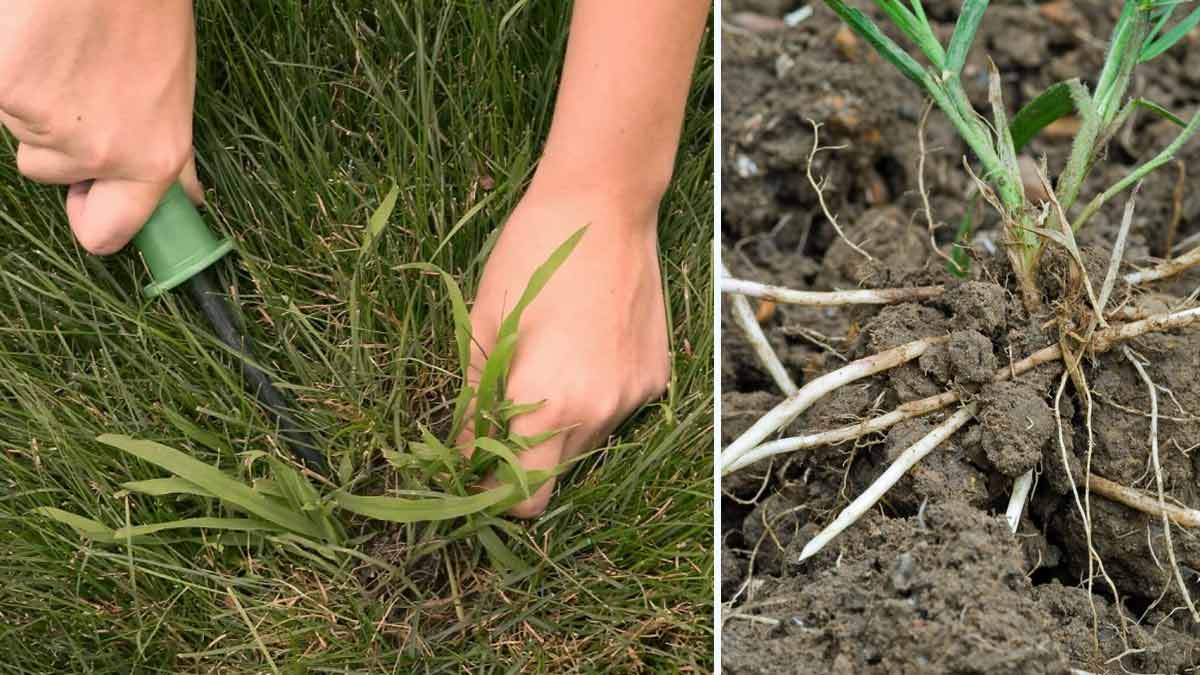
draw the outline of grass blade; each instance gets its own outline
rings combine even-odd
[[[367,255],[373,250],[379,236],[384,230],[394,210],[398,198],[399,186],[394,184],[386,196],[369,218],[368,226],[365,232],[360,255]]]
[[[211,493],[188,481],[178,477],[165,478],[126,482],[121,484],[123,488],[130,491],[157,497],[182,494],[211,498],[216,497]]]
[[[976,34],[983,15],[989,3],[988,0],[964,0],[955,28],[950,40],[943,71],[956,75],[961,71]]]
[[[281,527],[257,519],[241,518],[197,517],[139,526],[125,527],[115,530],[112,536],[119,541],[123,541],[128,538],[135,538],[152,534],[163,531],[179,529],[209,529],[236,532],[278,532],[285,531]]]
[[[1171,48],[1191,31],[1200,21],[1200,8],[1196,8],[1192,12],[1169,31],[1144,46],[1139,57],[1139,63],[1144,63],[1159,56]]]
[[[359,515],[395,523],[404,523],[447,520],[483,511],[512,498],[517,490],[514,484],[506,484],[471,496],[459,496],[447,495],[433,498],[407,499],[384,496],[361,496],[339,491],[334,493],[334,499],[342,508]]]
[[[567,240],[553,251],[546,261],[533,272],[525,289],[517,303],[502,322],[498,334],[498,339],[502,339],[508,335],[515,335],[523,312],[536,297],[574,250],[586,232],[588,228],[584,226],[571,235]]]
[[[477,530],[476,535],[494,564],[506,571],[513,572],[518,574],[527,572],[531,569],[530,565],[514,553],[500,538],[490,526],[484,525]]]
[[[409,263],[398,267],[399,271],[411,269],[423,271],[439,275],[442,280],[450,300],[455,331],[456,346],[462,374],[465,377],[470,365],[471,327],[469,313],[461,289],[453,276],[434,265],[427,263]]]
[[[172,448],[153,442],[135,439],[121,435],[105,434],[96,439],[102,443],[121,450],[162,468],[212,493],[222,500],[244,511],[296,533],[319,539],[323,538],[323,534],[317,526],[301,514],[290,511],[271,501],[248,486],[227,476],[217,469]]]
[[[512,468],[518,484],[521,489],[521,495],[527,498],[530,494],[527,476],[516,455],[509,447],[494,438],[484,437],[477,437],[474,442],[477,454],[481,451],[499,458],[505,462]]]
[[[1153,102],[1143,98],[1132,99],[1131,104],[1137,107],[1143,108],[1153,113],[1158,116],[1171,122],[1182,128],[1187,127],[1187,122],[1177,116],[1165,108]]]
[[[919,16],[910,11],[898,0],[877,0],[877,4],[885,11],[896,25],[908,36],[940,71],[945,61],[945,53],[941,45],[937,40],[921,8]]]
[[[1051,123],[1072,113],[1075,107],[1071,96],[1069,84],[1065,81],[1053,84],[1024,106],[1013,118],[1009,126],[1015,149],[1018,153],[1042,130]]]
[[[47,517],[74,528],[88,538],[98,542],[107,543],[117,542],[113,535],[113,530],[94,520],[52,507],[39,507],[32,510],[35,513]]]
[[[841,0],[826,0],[826,4],[844,21],[882,56],[900,70],[903,75],[923,88],[926,87],[925,75],[921,65],[892,40],[882,33],[872,21],[858,10],[848,6]]]

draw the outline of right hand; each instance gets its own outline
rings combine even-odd
[[[194,202],[203,201],[203,190],[197,178],[192,153],[192,115],[196,65],[195,32],[191,0],[5,0],[0,3],[0,23],[6,34],[0,42],[0,121],[18,140],[17,167],[21,174],[37,182],[69,186],[66,208],[71,227],[80,244],[91,253],[105,255],[117,252],[141,229],[171,184],[178,180]]]

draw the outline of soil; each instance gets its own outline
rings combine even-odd
[[[990,373],[1058,340],[1054,314],[1029,317],[1016,294],[993,215],[982,205],[966,279],[952,276],[932,249],[917,187],[918,127],[924,101],[914,86],[878,58],[818,1],[811,16],[791,28],[780,19],[798,4],[784,0],[724,1],[722,257],[734,276],[807,290],[946,284],[948,291],[936,300],[879,307],[820,308],[762,307],[763,327],[788,371],[800,385],[851,360],[928,335],[950,337],[916,361],[838,390],[819,401],[785,431],[785,436],[839,427],[954,387],[981,406],[978,417],[914,468],[874,510],[811,559],[796,562],[805,543],[906,448],[953,412],[951,408],[852,442],[763,460],[722,481],[722,663],[728,673],[1066,673],[1072,668],[1094,673],[1200,673],[1200,626],[1189,614],[1173,579],[1159,520],[1091,495],[1092,543],[1104,569],[1089,578],[1088,541],[1063,458],[1077,482],[1089,461],[1086,404],[1069,382],[1055,411],[1062,364],[1045,364],[1009,382],[991,384]],[[1120,4],[1107,0],[991,3],[963,75],[976,109],[987,110],[987,57],[996,61],[1010,114],[1051,84],[1077,75],[1094,84]],[[1187,329],[1131,341],[1159,390],[1159,445],[1168,500],[1200,508],[1200,329]],[[1149,393],[1123,352],[1116,350],[1083,362],[1092,394],[1090,471],[1118,483],[1149,491]],[[1166,255],[1168,222],[1178,221],[1175,243],[1200,230],[1200,190],[1176,190],[1182,172],[1200,176],[1200,140],[1193,139],[1172,163],[1143,182],[1124,259],[1128,270]],[[970,204],[964,145],[936,109],[926,131],[925,180],[939,244],[945,251]],[[722,335],[722,446],[783,398],[725,312]],[[1172,51],[1138,70],[1130,93],[1153,100],[1187,120],[1200,107],[1200,29]],[[1112,143],[1084,187],[1089,199],[1174,138],[1173,127],[1155,117],[1140,114]],[[1090,279],[1103,280],[1125,196],[1105,208],[1079,236]],[[1200,271],[1135,291],[1118,285],[1111,302],[1160,307],[1185,298],[1200,285]],[[1078,292],[1077,271],[1064,254],[1048,251],[1039,284],[1050,300]],[[1064,163],[1072,132],[1069,118],[1044,131],[1025,151],[1054,169]],[[1200,532],[1172,530],[1176,556],[1193,598],[1200,598]],[[1016,536],[1002,517],[1015,477],[1032,467],[1038,477]],[[869,261],[846,243],[823,215],[805,173],[815,134],[810,120],[819,124],[821,146],[811,166],[845,235],[875,258]],[[943,43],[952,31],[960,2],[924,0]],[[883,18],[870,2],[854,2],[880,24]]]

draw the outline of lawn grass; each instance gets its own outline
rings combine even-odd
[[[663,207],[660,234],[673,325],[674,373],[669,395],[628,421],[612,444],[567,476],[549,512],[537,522],[506,527],[508,543],[532,567],[521,574],[495,572],[472,539],[453,540],[453,528],[347,522],[361,552],[396,569],[350,557],[328,562],[297,546],[181,542],[170,546],[106,546],[83,541],[73,530],[30,513],[37,506],[55,506],[116,526],[226,513],[211,500],[124,495],[119,483],[166,474],[96,441],[100,433],[123,433],[176,447],[236,475],[259,473],[246,454],[276,448],[268,426],[201,318],[181,294],[147,302],[137,294],[146,273],[130,253],[104,260],[88,257],[71,241],[58,190],[32,185],[15,175],[10,139],[0,141],[0,655],[0,671],[23,672],[306,672],[712,670],[712,603],[712,71],[711,40],[698,70],[675,182]],[[197,144],[201,175],[210,191],[209,221],[239,242],[235,284],[262,359],[288,384],[306,423],[317,429],[335,465],[350,461],[363,492],[410,487],[414,480],[381,462],[381,452],[416,437],[418,424],[444,429],[457,385],[452,319],[438,278],[394,269],[407,262],[428,261],[454,273],[471,296],[492,234],[519,198],[547,129],[565,38],[567,3],[303,2],[258,3],[200,0]],[[400,186],[399,204],[373,256],[359,257],[367,219],[393,184]]]

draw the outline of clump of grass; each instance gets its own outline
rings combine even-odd
[[[269,536],[290,535],[290,539],[335,558],[346,541],[345,529],[334,513],[339,510],[391,523],[433,522],[468,517],[468,526],[457,531],[462,535],[476,532],[495,564],[506,569],[526,567],[487,525],[469,519],[476,514],[497,515],[527,497],[552,475],[563,470],[527,471],[519,463],[520,453],[554,436],[553,430],[531,438],[512,433],[509,422],[516,417],[539,409],[541,402],[519,403],[505,398],[504,386],[516,348],[521,315],[583,238],[586,227],[575,232],[534,271],[522,295],[500,324],[494,350],[486,357],[477,386],[469,385],[468,370],[471,366],[471,323],[463,295],[453,276],[429,263],[413,263],[399,267],[438,275],[444,283],[452,316],[461,383],[445,443],[423,426],[421,440],[408,442],[404,448],[383,452],[390,465],[399,471],[416,472],[423,480],[435,483],[438,490],[404,497],[355,495],[351,491],[353,466],[344,461],[339,468],[341,487],[321,493],[295,469],[276,458],[265,454],[271,475],[248,485],[184,453],[160,444],[119,435],[101,435],[97,440],[168,471],[173,477],[123,483],[125,490],[155,496],[187,495],[216,500],[246,516],[237,518],[213,517],[191,518],[142,525],[111,528],[89,518],[52,507],[41,507],[34,511],[71,526],[93,541],[110,544],[155,543],[158,532],[201,528],[214,532],[233,532]],[[369,255],[395,209],[399,188],[393,187],[368,222],[360,259]],[[455,445],[471,414],[475,434],[469,448]],[[494,471],[500,485],[483,491],[471,491],[472,486]]]
[[[1200,112],[1187,123],[1152,101],[1126,97],[1134,68],[1163,54],[1200,22],[1200,7],[1171,26],[1178,2],[1159,0],[1125,0],[1111,38],[1105,62],[1093,92],[1077,77],[1051,86],[1010,118],[1002,101],[999,72],[992,63],[989,74],[990,119],[974,110],[961,83],[962,70],[989,0],[965,0],[949,43],[940,44],[919,0],[876,0],[876,4],[916,50],[908,51],[887,36],[866,15],[841,0],[826,0],[826,4],[889,63],[920,88],[947,117],[982,168],[978,177],[965,159],[980,196],[998,211],[1005,234],[1004,247],[1027,312],[1036,318],[1045,308],[1037,282],[1039,262],[1048,242],[1066,250],[1080,278],[1067,297],[1053,298],[1060,340],[995,372],[993,381],[1005,380],[1045,363],[1062,360],[1066,367],[1062,384],[1071,379],[1086,411],[1091,410],[1091,394],[1081,364],[1084,354],[1097,354],[1146,333],[1190,326],[1200,319],[1200,308],[1191,307],[1118,324],[1106,305],[1116,283],[1134,202],[1130,198],[1107,273],[1097,297],[1074,237],[1107,202],[1167,162],[1200,127]],[[894,411],[838,429],[772,441],[768,437],[786,426],[811,404],[840,386],[906,363],[941,338],[925,338],[865,357],[811,381],[763,416],[721,452],[722,472],[728,474],[772,455],[849,441],[955,404],[964,404],[898,457],[895,463],[802,550],[801,561],[813,555],[877,503],[904,473],[970,421],[981,405],[964,392],[952,390],[901,405]],[[1092,198],[1072,218],[1069,214],[1079,201],[1084,180],[1102,156],[1106,145],[1137,110],[1146,110],[1179,126],[1181,131],[1165,148]],[[1073,111],[1082,119],[1067,161],[1052,186],[1043,165],[1038,176],[1049,202],[1036,204],[1026,194],[1017,154],[1042,128]],[[771,297],[779,301],[824,306],[856,302],[855,292],[802,293],[774,287]],[[1176,274],[1200,260],[1200,249],[1147,273],[1126,274],[1122,279],[1130,286]],[[948,272],[961,274],[969,261],[964,249],[975,219],[969,206],[947,261]],[[870,302],[878,304],[938,295],[944,287],[874,289]],[[1007,515],[1015,531],[1032,480],[1032,470],[1017,479]],[[1090,547],[1090,511],[1086,492],[1095,479],[1087,474],[1080,507]],[[723,291],[747,294],[744,282],[725,279]],[[1152,499],[1126,499],[1126,503],[1151,504]],[[1089,461],[1092,436],[1088,411]]]
[[[1166,28],[1180,3],[1173,0],[1126,0],[1110,39],[1108,53],[1093,92],[1077,77],[1051,86],[1014,115],[1010,121],[1001,96],[1000,77],[994,64],[989,68],[991,120],[974,110],[962,85],[961,73],[989,0],[965,0],[953,33],[945,47],[937,40],[920,0],[910,0],[909,7],[899,0],[875,0],[894,25],[917,49],[912,53],[885,35],[873,21],[841,0],[826,0],[826,4],[893,66],[925,92],[950,121],[982,167],[980,190],[1000,214],[1007,237],[1004,243],[1026,307],[1032,311],[1042,304],[1036,283],[1038,265],[1046,238],[1056,238],[1068,227],[1072,238],[1108,200],[1137,183],[1147,174],[1167,163],[1179,148],[1200,128],[1200,113],[1187,124],[1161,106],[1140,98],[1125,100],[1134,68],[1166,52],[1200,22],[1200,7],[1172,27]],[[1079,198],[1082,184],[1109,141],[1138,109],[1148,110],[1181,126],[1181,132],[1166,148],[1091,200],[1070,223],[1063,222]],[[1083,121],[1072,143],[1072,150],[1053,190],[1056,209],[1049,209],[1026,198],[1017,154],[1041,129],[1074,110]]]

